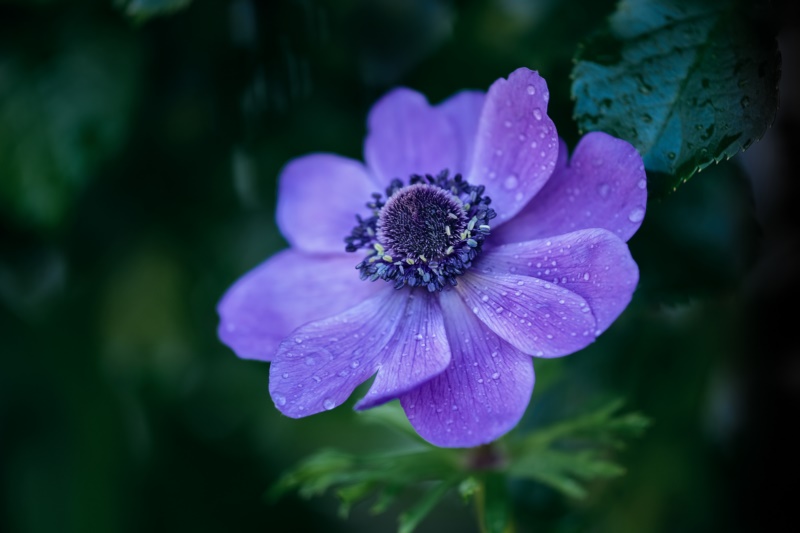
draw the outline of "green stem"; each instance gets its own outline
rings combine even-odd
[[[485,512],[485,504],[486,500],[485,495],[486,486],[483,478],[481,478],[478,488],[475,492],[474,497],[476,516],[480,533],[489,533],[486,527]]]

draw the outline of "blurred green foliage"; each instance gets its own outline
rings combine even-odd
[[[160,17],[130,16],[132,7],[176,6],[177,2],[49,1],[0,0],[0,530],[5,532],[262,531],[391,531],[403,509],[408,524],[425,514],[417,493],[399,495],[379,517],[369,514],[370,505],[354,504],[346,522],[338,518],[335,494],[307,501],[290,494],[273,503],[262,497],[293,465],[327,447],[358,457],[403,447],[385,425],[361,424],[347,406],[305,420],[288,420],[274,409],[267,391],[268,365],[239,360],[216,339],[216,302],[233,280],[285,245],[274,222],[276,176],[287,160],[317,150],[360,158],[367,110],[390,86],[406,85],[424,92],[434,103],[463,88],[484,88],[521,65],[538,69],[552,90],[549,113],[570,147],[579,139],[570,92],[574,52],[616,9],[613,0],[571,2],[506,0],[306,0],[193,2]],[[537,389],[519,430],[532,432],[598,409],[617,397],[655,421],[644,435],[613,458],[628,472],[619,478],[591,480],[584,500],[568,499],[539,479],[516,479],[506,488],[509,499],[487,504],[490,523],[501,523],[512,506],[518,532],[665,532],[752,531],[762,513],[751,496],[776,434],[767,415],[782,367],[772,367],[781,349],[770,294],[785,294],[755,214],[750,182],[777,183],[761,173],[746,177],[734,161],[710,167],[668,198],[650,203],[641,231],[630,242],[642,279],[631,306],[594,345],[568,358],[536,362]],[[478,530],[455,492],[428,486],[440,503],[417,527],[418,532]]]

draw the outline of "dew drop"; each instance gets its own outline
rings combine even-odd
[[[628,218],[631,222],[636,223],[640,222],[643,220],[645,213],[644,209],[640,207],[636,207],[629,213]]]
[[[305,360],[305,364],[308,366],[312,366],[316,363],[315,362],[314,358],[310,357],[307,357]]]
[[[276,403],[280,406],[284,406],[286,403],[286,399],[285,397],[280,395],[276,395],[275,398]]]
[[[335,402],[331,399],[325,399],[323,402],[323,407],[327,410],[331,410],[336,406]]]
[[[303,341],[304,340],[300,337],[295,337],[294,341],[298,344],[301,344]]]
[[[533,114],[536,120],[542,120],[542,113],[540,109],[538,108],[537,108],[533,110]]]
[[[289,378],[289,374],[285,372],[285,373],[282,374],[282,378],[284,379],[288,379]]]
[[[584,273],[583,277],[584,281],[589,281],[590,277],[589,273],[587,272],[588,273]]]
[[[350,366],[354,369],[358,367],[360,363],[359,362],[358,360],[354,360],[351,364]]]
[[[610,190],[610,186],[606,183],[602,183],[598,185],[598,194],[603,198],[607,198]]]
[[[495,380],[499,379],[500,375],[500,374],[496,372],[494,373],[493,373],[491,377]]]
[[[483,302],[487,302],[489,299],[488,295],[483,295],[481,298],[481,299]]]
[[[504,181],[504,187],[507,189],[511,190],[516,188],[518,184],[518,178],[514,175],[509,175]]]
[[[535,87],[533,85],[529,85],[527,88],[527,93],[530,95],[535,95],[536,91]]]

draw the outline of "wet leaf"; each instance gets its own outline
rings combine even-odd
[[[583,131],[604,131],[631,142],[642,154],[647,170],[656,173],[650,184],[659,192],[674,187],[708,165],[731,157],[761,137],[774,120],[778,101],[779,55],[774,34],[759,22],[759,14],[742,3],[711,0],[692,2],[685,0],[622,0],[603,31],[590,38],[579,50],[573,72],[572,96],[575,100],[574,116]]]

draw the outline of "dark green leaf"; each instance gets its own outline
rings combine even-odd
[[[446,481],[442,481],[437,483],[423,495],[421,499],[411,508],[399,516],[399,524],[398,533],[411,533],[428,514],[433,510],[436,505],[453,485],[452,483]]]
[[[758,23],[759,18],[738,3],[719,0],[692,2],[685,0],[622,0],[605,30],[587,41],[579,51],[573,73],[572,95],[576,101],[574,116],[583,131],[601,130],[631,142],[642,154],[647,170],[658,174],[650,183],[660,190],[674,187],[707,165],[733,156],[761,137],[774,119],[777,107],[777,86],[780,60],[774,35]]]
[[[649,424],[649,420],[637,413],[616,415],[622,405],[622,401],[614,401],[600,409],[582,416],[538,430],[512,444],[510,450],[512,459],[507,470],[510,476],[537,480],[573,498],[582,498],[586,496],[586,490],[582,482],[619,476],[624,473],[624,469],[606,457],[610,449],[623,447],[623,437],[639,436]]]

